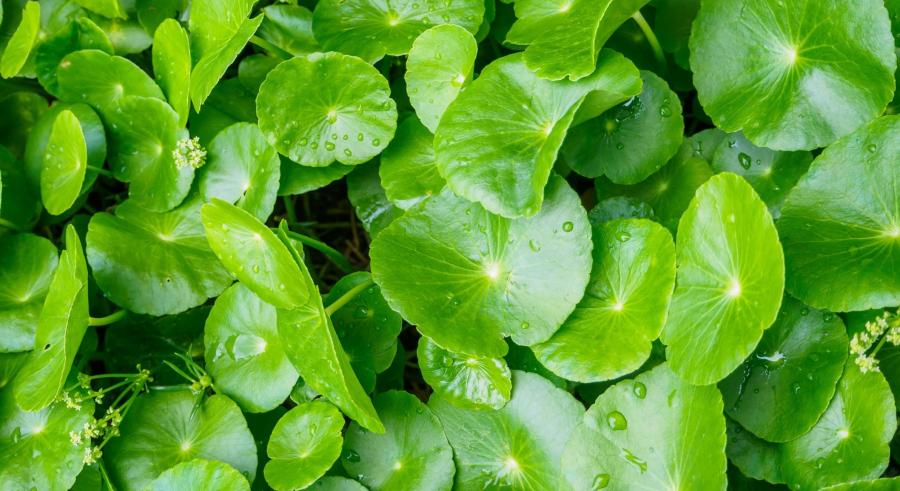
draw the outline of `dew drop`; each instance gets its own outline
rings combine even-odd
[[[610,477],[609,474],[603,473],[597,475],[594,479],[592,483],[592,491],[596,491],[607,487],[610,481]]]
[[[660,116],[665,117],[663,118],[668,118],[672,113],[671,109],[666,105],[660,107],[659,112]]]
[[[607,414],[607,423],[611,429],[616,431],[625,430],[627,427],[627,421],[625,417],[621,412],[617,411],[613,411]]]
[[[360,455],[355,451],[351,449],[346,449],[344,456],[346,460],[352,463],[356,463],[360,461]]]
[[[301,146],[306,146],[308,143],[308,139],[306,138],[302,138],[298,141],[298,145]]]
[[[520,324],[520,328],[524,330],[527,330],[530,326],[530,324],[528,322],[524,321]]]
[[[622,231],[616,235],[616,239],[620,242],[623,243],[627,242],[631,239],[631,235],[630,233],[626,231]]]
[[[874,154],[877,150],[877,145],[875,144],[869,144],[866,148],[867,151]]]
[[[254,265],[252,268],[252,269],[254,273],[258,273],[260,272],[260,268],[259,265]]]
[[[620,142],[621,143],[617,143],[616,148],[618,150],[623,150],[624,148],[624,144]]]
[[[571,232],[574,228],[574,224],[569,221],[567,221],[563,223],[562,227],[563,231],[567,232]]]
[[[633,391],[634,395],[640,399],[645,399],[647,391],[645,384],[636,381],[633,387]]]
[[[381,143],[379,139],[378,140],[377,138],[372,140],[372,145],[378,147],[376,146],[380,146]]]
[[[729,140],[728,145],[729,148],[734,148],[738,145],[737,144],[736,140]]]
[[[794,394],[798,394],[800,391],[800,384],[796,382],[794,382],[791,386],[792,391]]]
[[[648,467],[646,461],[639,458],[626,449],[623,449],[624,456],[627,461],[634,465],[638,467],[641,473],[646,472]]]
[[[369,316],[369,310],[366,306],[362,305],[359,305],[355,311],[354,310],[353,316],[358,319],[363,319]]]
[[[363,138],[365,138],[363,133],[358,133],[357,136],[357,140],[361,142],[365,139]]]
[[[752,164],[752,160],[750,156],[746,153],[740,152],[738,155],[738,160],[741,167],[745,169],[750,169]]]
[[[325,142],[325,149],[329,151],[333,151],[335,148],[335,144],[329,141],[330,142]]]
[[[534,240],[530,240],[529,243],[529,247],[532,251],[537,252],[541,251],[541,247],[538,242]]]

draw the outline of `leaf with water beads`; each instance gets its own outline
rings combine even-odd
[[[896,184],[900,179],[900,140],[896,137],[900,128],[900,116],[885,116],[831,145],[816,158],[809,170],[787,197],[778,226],[784,246],[787,272],[787,291],[811,306],[838,311],[866,310],[900,304],[900,265],[900,188]]]
[[[711,178],[699,188],[693,200],[679,222],[676,247],[677,279],[665,326],[659,339],[668,346],[666,353],[671,369],[681,377],[694,384],[710,384],[722,379],[738,366],[753,350],[766,330],[775,320],[781,301],[784,284],[783,253],[773,221],[764,203],[744,179],[731,173],[722,173]]]
[[[164,98],[161,90],[145,72],[132,62],[125,58],[111,55],[99,50],[81,50],[68,55],[62,60],[58,71],[59,99],[69,102],[82,102],[91,105],[104,117],[113,114],[121,101],[128,96],[152,97],[163,100]]]
[[[426,0],[395,2],[364,0],[323,0],[317,4],[313,16],[313,29],[315,37],[326,49],[355,55],[369,62],[374,62],[386,55],[398,56],[407,54],[417,37],[432,26],[440,24],[455,24],[474,34],[480,27],[484,11],[484,0]]]
[[[510,400],[512,386],[511,373],[504,358],[484,358],[455,353],[439,346],[426,336],[421,336],[417,350],[418,363],[424,379],[433,390],[436,395],[458,407],[469,409],[500,409]]]
[[[196,306],[221,293],[233,280],[209,247],[200,218],[201,200],[195,196],[174,210],[163,213],[149,212],[132,202],[127,201],[117,207],[115,214],[97,213],[90,220],[87,236],[87,256],[91,266],[94,280],[108,299],[132,312],[155,315],[175,314]]]
[[[269,73],[257,96],[257,113],[259,117],[259,126],[269,141],[279,152],[302,165],[324,167],[335,161],[351,166],[366,162],[383,150],[393,137],[397,123],[396,103],[391,99],[388,83],[376,69],[357,57],[331,52],[310,54],[283,62]]]
[[[507,350],[502,338],[509,335],[520,344],[530,345],[547,340],[559,327],[583,295],[590,269],[590,230],[586,215],[575,194],[562,178],[553,176],[547,187],[546,200],[539,214],[527,219],[513,220],[493,215],[480,206],[457,197],[447,190],[418,204],[377,235],[371,247],[373,277],[390,305],[436,343],[455,352],[492,357],[502,356]]]
[[[699,100],[717,126],[728,132],[742,131],[754,144],[778,150],[795,150],[822,147],[866,124],[882,112],[892,96],[896,64],[889,19],[881,0],[863,0],[851,6],[842,2],[764,0],[750,3],[739,0],[703,2],[694,24],[690,42],[692,67]]]
[[[0,352],[17,352],[31,350],[34,345],[34,333],[58,262],[57,249],[48,239],[30,234],[17,234],[0,237],[0,283],[3,287],[0,291]]]
[[[214,489],[218,491],[250,491],[250,485],[245,476],[229,464],[217,461],[201,459],[197,458],[171,467],[154,480],[146,487],[144,491],[194,491],[200,489]]]
[[[586,177],[605,175],[612,181],[619,184],[634,184],[644,180],[668,162],[680,148],[683,140],[684,122],[678,97],[669,87],[665,81],[649,71],[641,71],[643,86],[640,94],[592,119],[571,129],[567,135],[561,151],[572,169]]]
[[[842,322],[835,314],[811,309],[791,297],[785,296],[776,322],[765,333],[755,351],[728,377],[719,383],[725,403],[726,413],[755,435],[768,441],[781,442],[792,440],[806,433],[819,419],[829,405],[846,361],[849,341]]]
[[[562,471],[567,484],[577,490],[609,489],[614,491],[640,489],[722,489],[726,488],[725,424],[720,393],[712,386],[692,386],[675,375],[665,363],[632,379],[621,381],[601,394],[584,416],[583,421],[573,432],[562,456]]]
[[[374,405],[385,425],[385,434],[374,434],[364,430],[353,422],[347,430],[341,463],[348,474],[354,476],[373,491],[400,489],[442,490],[451,488],[455,471],[452,450],[440,422],[433,412],[413,395],[406,392],[390,391],[379,394],[374,400]]]
[[[557,489],[561,478],[560,465],[566,443],[584,414],[583,407],[569,394],[538,375],[519,371],[512,371],[513,391],[509,403],[498,411],[484,411],[459,408],[439,397],[431,397],[429,406],[439,418],[455,454],[456,468],[455,488],[465,490],[477,490],[503,487],[517,489]]]
[[[256,471],[257,459],[255,443],[238,406],[226,396],[216,395],[205,398],[199,403],[196,395],[185,389],[180,390],[154,391],[138,396],[120,426],[120,436],[111,439],[104,449],[104,462],[113,484],[124,491],[140,491],[165,471],[179,464],[199,458],[229,464],[252,482]]]
[[[557,375],[572,381],[593,382],[613,379],[637,370],[650,357],[652,341],[656,339],[662,329],[675,280],[675,246],[668,231],[660,225],[646,220],[616,220],[593,227],[593,268],[585,296],[559,330],[547,341],[532,347],[538,360]]]
[[[41,178],[41,194],[44,205],[48,212],[55,215],[61,214],[71,207],[81,192],[87,168],[87,147],[81,125],[78,119],[71,111],[64,110],[57,115],[48,139]]]
[[[272,431],[267,447],[267,454],[271,459],[266,465],[264,471],[266,482],[278,491],[288,491],[305,488],[322,476],[340,456],[343,439],[341,433],[344,423],[344,419],[340,412],[332,405],[322,401],[314,401],[298,405],[282,416]]]
[[[206,368],[215,382],[218,391],[233,398],[243,409],[253,412],[264,412],[279,406],[289,395],[298,377],[298,373],[288,359],[277,331],[276,309],[263,301],[244,285],[237,283],[218,297],[207,319],[204,331],[204,339]]]

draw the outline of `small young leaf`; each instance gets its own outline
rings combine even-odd
[[[78,119],[71,111],[64,110],[58,114],[54,123],[47,143],[43,166],[40,179],[42,200],[48,212],[54,215],[59,215],[68,210],[74,203],[81,191],[87,167],[87,147],[81,125]]]
[[[264,471],[266,482],[277,491],[289,491],[306,488],[324,474],[340,456],[342,440],[341,431],[345,423],[342,415],[334,406],[322,401],[314,401],[298,405],[282,416],[273,429],[267,447],[267,454],[271,459],[266,465]]]

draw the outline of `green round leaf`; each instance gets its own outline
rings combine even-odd
[[[30,350],[34,347],[34,334],[58,261],[56,247],[46,239],[32,234],[20,234],[0,237],[0,352],[14,352]]]
[[[444,182],[435,165],[433,137],[427,128],[414,116],[410,116],[399,125],[395,138],[382,154],[379,173],[386,197],[403,209],[407,209],[419,201],[439,192],[444,187]]]
[[[218,391],[232,398],[245,410],[253,412],[265,412],[278,406],[287,399],[299,375],[285,355],[277,330],[277,320],[275,308],[261,300],[242,284],[235,284],[218,297],[207,319],[204,334],[206,367]]]
[[[572,381],[593,382],[613,379],[637,370],[650,357],[652,341],[658,338],[666,318],[666,313],[675,281],[675,247],[670,234],[663,226],[647,220],[615,220],[594,228],[593,267],[585,296],[559,330],[547,341],[532,347],[538,360],[557,375]]]
[[[260,89],[257,101],[260,128],[274,147],[295,162],[314,167],[326,166],[336,161],[349,165],[363,164],[382,151],[394,136],[397,118],[396,104],[391,98],[387,82],[376,69],[358,58],[337,53],[316,53],[283,62],[270,72]]]
[[[197,458],[174,466],[162,473],[146,487],[144,491],[192,491],[200,489],[213,489],[219,491],[250,491],[250,486],[246,478],[232,466],[223,462],[211,461]]]
[[[616,185],[606,178],[598,179],[595,184],[599,199],[604,199],[615,196],[623,196],[635,198],[650,205],[661,223],[673,232],[677,229],[679,219],[687,208],[697,189],[711,177],[713,173],[705,160],[691,155],[690,144],[684,143],[679,153],[658,171],[642,182],[631,186]]]
[[[454,24],[443,24],[429,29],[417,37],[409,51],[405,79],[410,101],[423,125],[431,132],[435,132],[442,115],[450,104],[472,79],[474,64],[477,51],[477,42],[469,31]]]
[[[247,212],[224,201],[215,198],[210,202],[202,207],[201,214],[209,245],[227,269],[264,301],[278,308],[291,308],[303,306],[310,299],[310,291],[307,285],[298,280],[301,276],[301,271],[288,250],[268,228],[256,218]]]
[[[313,17],[313,29],[316,39],[328,50],[338,51],[361,57],[368,62],[378,61],[386,54],[396,56],[408,54],[415,38],[435,24],[454,24],[462,27],[471,33],[475,33],[481,24],[484,13],[484,0],[456,0],[449,2],[442,0],[423,0],[415,2],[390,2],[367,0],[322,0],[316,6]]]
[[[755,351],[727,378],[719,384],[724,399],[727,414],[757,436],[771,442],[785,442],[801,436],[812,428],[829,405],[847,358],[848,342],[847,333],[840,319],[832,313],[812,310],[790,297],[785,297],[780,313],[774,325],[766,331]]]
[[[100,50],[82,50],[67,55],[60,64],[57,76],[59,85],[59,99],[69,102],[81,102],[89,104],[105,117],[113,114],[121,101],[127,96],[136,96],[163,99],[162,92],[149,76],[135,64],[125,58],[110,55]]]
[[[87,254],[96,283],[109,300],[132,312],[155,315],[175,314],[204,303],[209,298],[217,296],[232,282],[232,278],[218,261],[207,243],[199,212],[202,201],[193,197],[180,207],[165,213],[149,212],[128,201],[117,207],[115,215],[100,213],[93,215],[88,228],[87,241]]]
[[[403,214],[403,210],[391,202],[387,197],[379,176],[379,170],[380,166],[378,162],[372,162],[357,167],[347,178],[348,198],[353,205],[358,216],[363,226],[373,237],[386,227],[397,218]]]
[[[386,432],[382,434],[373,434],[352,423],[347,432],[344,451],[340,460],[348,474],[355,476],[372,491],[399,489],[434,490],[446,490],[452,487],[455,470],[453,460],[453,453],[438,419],[429,408],[411,394],[399,391],[390,391],[378,395],[373,402],[384,423]]]
[[[789,3],[776,0],[762,0],[748,4],[742,0],[725,0],[703,3],[697,16],[690,41],[691,65],[700,102],[717,126],[728,132],[742,130],[749,140],[757,145],[779,150],[810,149],[827,145],[880,115],[892,97],[897,59],[894,53],[889,20],[881,0],[861,0],[853,4],[810,0]]]
[[[138,54],[149,48],[152,44],[153,40],[150,31],[145,30],[138,20],[134,18],[121,19],[121,18],[112,19],[97,15],[91,15],[90,17],[102,30],[108,34],[108,38],[114,49],[115,53],[122,56]]]
[[[568,484],[576,490],[608,489],[613,490],[654,489],[726,489],[725,428],[721,396],[714,386],[692,386],[680,379],[664,364],[629,380],[620,382],[606,390],[585,414],[583,423],[575,429],[562,457],[562,471]]]
[[[155,32],[152,53],[153,70],[157,82],[164,92],[169,103],[177,113],[179,124],[183,126],[187,122],[189,110],[191,59],[191,55],[188,34],[176,19],[167,19],[158,26]]]
[[[455,454],[456,474],[454,489],[475,490],[503,488],[512,489],[557,489],[561,478],[560,465],[565,445],[583,415],[583,407],[569,394],[537,375],[513,370],[513,389],[511,401],[499,411],[479,411],[459,408],[438,397],[432,397],[428,405],[439,418]]]
[[[732,419],[726,417],[726,425],[728,440],[726,451],[730,462],[740,469],[741,473],[754,479],[767,481],[773,483],[784,483],[781,461],[780,449],[781,445],[764,441],[745,429]]]
[[[778,226],[785,251],[788,292],[811,306],[838,311],[864,310],[900,304],[900,277],[893,272],[900,270],[900,195],[895,184],[900,178],[900,140],[896,137],[900,128],[900,115],[881,118],[829,147],[815,160],[806,174],[787,197]]]
[[[722,173],[711,178],[700,187],[678,226],[676,254],[678,268],[676,286],[661,339],[667,346],[667,356],[671,369],[688,382],[700,385],[714,383],[728,375],[753,351],[765,330],[775,321],[781,301],[784,284],[784,260],[776,229],[769,213],[761,199],[744,179],[731,173]]]
[[[516,0],[515,5],[516,21],[507,34],[506,43],[517,45],[529,45],[525,51],[525,62],[541,79],[557,80],[567,77],[574,81],[594,73],[599,50],[618,27],[642,7],[648,0]]]
[[[81,130],[87,149],[87,165],[99,168],[103,167],[106,156],[107,146],[105,129],[97,113],[86,104],[58,102],[42,115],[35,124],[30,133],[28,138],[24,157],[26,174],[34,189],[40,189],[41,174],[44,167],[44,159],[53,126],[59,114],[64,111],[72,112],[81,126]],[[87,169],[82,190],[86,190],[96,179],[97,173]]]
[[[153,391],[136,399],[120,427],[121,436],[111,439],[104,449],[104,461],[110,477],[117,487],[126,491],[142,490],[165,471],[181,463],[200,458],[229,464],[252,482],[256,470],[257,458],[255,443],[246,422],[237,405],[226,396],[214,395],[200,402],[189,390],[171,390],[167,391]]]
[[[99,26],[87,17],[80,17],[51,36],[36,46],[35,50],[35,67],[40,84],[50,93],[55,95],[59,93],[59,87],[57,75],[64,57],[70,53],[85,49],[96,49],[109,54],[113,54],[113,48],[107,36]]]
[[[261,14],[251,19],[244,19],[224,45],[208,53],[202,53],[190,74],[190,91],[192,104],[195,110],[199,110],[216,85],[225,74],[227,69],[235,60],[255,33],[264,18]]]
[[[85,443],[74,445],[70,439],[69,432],[80,432],[91,418],[93,404],[88,400],[80,410],[67,408],[64,404],[56,404],[36,412],[25,412],[17,406],[12,390],[0,390],[0,463],[0,481],[7,490],[36,489],[51,491],[64,491],[72,486],[83,466]]]
[[[641,94],[570,130],[562,148],[562,153],[570,167],[583,176],[594,177],[605,175],[613,182],[621,184],[634,184],[642,181],[662,167],[679,149],[683,139],[684,125],[679,98],[668,86],[665,81],[649,71],[641,71],[643,85]]]
[[[4,78],[10,78],[18,75],[26,63],[32,51],[40,29],[40,23],[41,11],[39,1],[28,1],[24,6],[20,23],[6,45],[0,60],[0,75]]]
[[[510,55],[499,59],[487,66],[480,75],[447,109],[436,132],[434,143],[438,169],[454,193],[471,201],[477,201],[493,213],[508,217],[532,216],[540,210],[545,186],[549,178],[558,150],[575,115],[588,93],[602,88],[602,105],[592,104],[593,108],[607,109],[640,92],[639,73],[628,60],[613,51],[603,51],[600,56],[597,70],[589,77],[578,82],[553,82],[541,79],[526,67],[521,54]]]
[[[781,449],[784,478],[793,489],[820,489],[825,486],[844,482],[875,478],[881,475],[888,465],[890,454],[889,444],[896,430],[897,422],[894,400],[889,387],[883,376],[878,372],[862,374],[854,363],[847,363],[835,395],[824,414],[810,431],[799,438],[784,444]]]
[[[623,196],[615,196],[601,201],[591,209],[588,215],[591,225],[596,226],[606,222],[619,219],[640,218],[654,219],[654,211],[648,204],[635,198]]]
[[[378,286],[372,284],[358,293],[348,302],[332,313],[330,317],[343,347],[356,371],[363,367],[375,373],[381,373],[389,367],[395,355],[397,344],[397,338],[402,328],[402,319],[399,314],[392,310],[384,299]],[[324,299],[324,305],[330,305],[354,288],[366,282],[371,282],[371,275],[366,272],[356,272],[341,278],[332,288]]]
[[[42,200],[47,211],[54,215],[62,214],[72,206],[80,194],[86,173],[88,156],[85,138],[78,118],[71,111],[63,110],[58,115],[54,123],[47,143],[43,169],[40,175]]]
[[[510,400],[512,386],[510,371],[504,358],[482,358],[456,353],[442,348],[425,336],[421,336],[417,351],[417,357],[422,376],[437,396],[458,407],[470,409],[500,409]]]
[[[285,4],[273,4],[262,9],[266,17],[258,31],[258,35],[291,55],[298,56],[322,50],[314,36],[312,24],[313,13],[304,6]]]
[[[783,152],[756,146],[744,137],[740,132],[724,138],[715,151],[710,163],[715,172],[732,172],[745,178],[768,206],[775,219],[779,218],[781,207],[788,193],[807,171],[812,160],[811,152],[804,151]]]
[[[124,18],[126,15],[119,3],[119,0],[73,0],[73,2],[93,12],[109,18],[114,18],[119,17]]]
[[[344,419],[340,412],[332,405],[321,401],[315,401],[302,404],[292,409],[279,419],[272,432],[267,449],[267,454],[271,459],[266,465],[264,471],[266,482],[278,491],[288,491],[306,488],[324,474],[340,456],[342,440],[341,431],[344,425]]]
[[[129,197],[149,211],[164,212],[178,206],[190,192],[195,170],[192,165],[178,162],[173,154],[177,147],[178,141],[188,137],[187,132],[179,125],[177,113],[163,100],[146,97],[127,97],[119,101],[115,112],[103,115],[108,126],[110,139],[109,162],[117,179],[130,183]]]
[[[682,152],[691,152],[684,155],[691,155],[711,163],[721,142],[729,135],[718,128],[713,127],[697,132],[684,140],[689,143],[689,150],[686,148],[682,148]]]
[[[238,206],[263,221],[271,214],[275,203],[279,183],[281,163],[275,150],[270,146],[257,126],[249,123],[237,123],[218,133],[208,146],[207,164],[201,169],[200,190],[206,200],[218,198]]]
[[[519,344],[531,345],[547,340],[559,327],[583,295],[590,269],[590,230],[586,215],[576,195],[561,177],[553,177],[548,184],[545,203],[539,214],[529,219],[512,220],[492,215],[480,206],[457,197],[447,190],[417,205],[379,234],[372,243],[370,254],[374,279],[393,308],[441,346],[456,352],[486,356],[501,356],[507,351],[503,336],[510,336]]]
[[[357,167],[349,166],[335,162],[325,167],[310,167],[301,165],[282,156],[280,171],[280,181],[277,195],[298,195],[322,188],[348,174]]]
[[[73,226],[68,225],[65,232],[66,249],[61,255],[46,296],[44,306],[39,317],[35,334],[34,349],[19,372],[13,385],[16,402],[21,409],[35,411],[46,407],[52,403],[62,389],[84,335],[88,328],[88,272],[80,240]]]

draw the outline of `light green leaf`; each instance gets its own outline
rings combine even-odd
[[[512,489],[558,489],[561,476],[560,465],[565,445],[584,413],[583,408],[569,393],[557,388],[540,376],[525,372],[513,371],[513,389],[511,401],[499,411],[481,411],[461,409],[438,397],[432,397],[428,405],[439,418],[449,441],[454,450],[457,469],[454,488],[463,491],[503,488]]]
[[[862,310],[897,305],[900,301],[900,276],[894,273],[900,269],[900,193],[896,184],[900,179],[900,140],[896,137],[900,128],[900,115],[880,118],[832,145],[818,156],[806,174],[787,197],[778,226],[784,246],[787,272],[787,288],[790,293],[811,306],[838,311]]]
[[[0,74],[4,78],[11,78],[19,74],[29,57],[37,39],[40,28],[41,11],[39,1],[28,1],[24,6],[20,23],[6,45],[0,60]]]
[[[559,80],[566,77],[577,80],[592,74],[596,68],[598,52],[617,28],[643,6],[648,0],[515,0],[515,9],[517,20],[507,33],[506,42],[515,45],[527,45],[524,58],[529,69],[536,72],[537,76],[544,79]]]
[[[312,485],[309,489],[317,491],[366,491],[367,489],[356,481],[348,478],[336,476],[325,476]]]
[[[65,230],[66,249],[61,255],[47,294],[38,322],[35,334],[34,349],[17,375],[13,386],[16,402],[19,407],[27,411],[35,411],[46,407],[52,403],[62,389],[84,335],[88,327],[88,314],[87,268],[80,240],[73,226],[69,225]]]
[[[442,0],[428,0],[395,2],[384,0],[322,0],[316,6],[313,17],[313,28],[316,39],[327,49],[358,56],[369,62],[374,62],[386,55],[398,56],[407,54],[416,38],[433,25],[444,24],[455,24],[474,34],[481,24],[484,11],[484,0],[456,0],[449,2]]]
[[[164,92],[169,103],[175,110],[178,115],[179,125],[184,126],[187,121],[190,108],[190,91],[191,55],[188,35],[179,22],[173,19],[165,19],[155,31],[152,52],[153,71],[157,82]]]
[[[299,308],[308,302],[315,290],[310,290],[309,285],[301,281],[301,270],[294,261],[285,245],[281,243],[271,230],[249,213],[227,202],[214,198],[211,202],[203,206],[201,213],[209,245],[226,268],[265,302],[280,308]]]
[[[190,94],[194,109],[198,111],[216,85],[223,76],[228,68],[236,59],[247,43],[254,34],[263,20],[263,16],[258,14],[255,18],[244,20],[239,27],[228,40],[214,51],[203,54],[195,64],[190,76]]]
[[[511,336],[516,343],[530,345],[547,340],[559,327],[582,297],[590,271],[590,230],[586,215],[576,195],[562,178],[553,177],[548,184],[547,199],[539,214],[529,219],[512,220],[490,214],[480,206],[457,197],[447,190],[417,205],[379,234],[372,243],[370,252],[373,275],[389,304],[422,332],[443,347],[456,352],[493,357],[502,356],[506,351],[504,336]]]
[[[30,350],[34,347],[34,336],[44,302],[58,263],[56,247],[45,238],[29,234],[16,234],[0,238],[0,352],[16,352]]]
[[[232,398],[245,410],[251,412],[264,412],[275,408],[287,399],[298,378],[298,374],[288,359],[277,331],[276,308],[264,302],[245,286],[239,283],[226,290],[216,301],[207,319],[204,331],[204,340],[206,368],[213,379],[217,391]]]
[[[682,144],[684,125],[679,98],[668,86],[665,81],[649,71],[641,71],[643,86],[641,94],[570,130],[562,148],[562,153],[570,167],[583,176],[594,177],[605,175],[614,182],[620,184],[634,184],[642,181],[666,164],[676,153]]]
[[[781,301],[784,283],[784,260],[774,223],[764,203],[743,178],[730,173],[722,173],[711,178],[700,188],[679,223],[676,250],[677,273],[676,286],[661,339],[667,346],[667,359],[672,370],[686,381],[700,385],[714,383],[728,375],[753,351],[765,331],[775,321]]]
[[[72,1],[88,10],[109,18],[125,18],[126,16],[124,10],[120,5],[118,0],[74,0]]]
[[[348,428],[341,462],[348,474],[357,476],[367,488],[374,491],[400,489],[432,490],[446,490],[451,488],[455,471],[452,450],[439,421],[429,408],[410,393],[398,391],[390,391],[378,395],[373,402],[384,423],[386,430],[385,434],[372,434],[353,422]]]
[[[61,403],[35,412],[24,411],[17,406],[12,390],[0,390],[0,463],[0,480],[5,488],[12,490],[25,489],[37,489],[51,491],[64,491],[72,486],[83,466],[84,444],[74,445],[70,439],[69,432],[80,432],[91,418],[93,403],[88,399],[79,410],[68,408]]]
[[[304,6],[284,4],[273,4],[262,9],[265,18],[258,31],[258,35],[291,55],[299,56],[315,52],[322,51],[313,33],[312,21],[313,13]]]
[[[62,61],[57,75],[59,86],[59,98],[68,102],[81,102],[89,104],[105,117],[113,114],[125,97],[134,96],[164,99],[162,92],[149,76],[135,64],[123,57],[113,56],[98,50],[82,50],[67,55]]]
[[[754,144],[777,150],[811,149],[825,146],[874,119],[892,98],[897,61],[888,17],[881,0],[861,0],[855,3],[802,0],[787,3],[776,0],[764,0],[748,3],[741,0],[703,2],[695,22],[690,42],[691,64],[700,102],[717,126],[728,132],[742,131]]]
[[[48,139],[44,158],[43,169],[40,175],[41,192],[42,200],[47,211],[54,215],[62,214],[71,207],[80,194],[85,177],[88,157],[86,141],[78,118],[70,110],[63,110],[57,116]]]
[[[559,148],[574,117],[586,95],[598,90],[607,104],[601,111],[621,102],[640,92],[640,81],[637,70],[627,59],[612,51],[603,51],[594,74],[578,82],[561,81],[555,82],[540,79],[526,67],[521,54],[510,55],[496,60],[483,70],[480,76],[447,109],[436,132],[434,145],[438,169],[454,193],[471,201],[477,201],[493,213],[508,217],[533,216],[539,211],[544,198],[543,193]]]
[[[445,184],[435,165],[433,137],[427,128],[414,116],[410,116],[400,124],[395,137],[382,154],[379,169],[379,175],[387,198],[403,209],[407,209],[421,200],[439,192]]]
[[[152,31],[146,30],[136,18],[132,17],[125,19],[116,18],[112,19],[96,15],[91,15],[91,19],[107,34],[116,54],[122,56],[138,54],[150,48],[153,42]]]
[[[510,400],[512,386],[510,371],[504,358],[482,358],[456,353],[443,349],[426,336],[422,336],[418,342],[417,357],[422,376],[437,396],[458,407],[468,409],[500,409]]]
[[[472,79],[475,59],[477,52],[477,43],[471,33],[464,28],[451,24],[444,24],[430,28],[417,37],[409,51],[405,79],[410,101],[422,123],[430,132],[434,133],[443,114],[447,108]]]
[[[576,490],[608,489],[612,491],[642,489],[687,489],[722,490],[726,489],[725,426],[720,393],[712,386],[692,386],[680,379],[664,364],[629,380],[620,382],[605,391],[584,415],[583,423],[575,429],[562,457],[562,471],[568,484]]]
[[[192,491],[200,489],[214,489],[218,491],[250,491],[250,486],[245,477],[232,466],[222,462],[206,460],[198,458],[174,466],[162,473],[146,487],[144,491]]]
[[[89,224],[87,238],[87,253],[94,280],[109,300],[132,312],[155,315],[174,314],[202,304],[209,298],[219,295],[233,280],[215,256],[207,243],[199,212],[202,201],[194,197],[172,211],[164,213],[148,212],[132,202],[127,201],[118,207],[114,215],[103,213],[94,214]]]
[[[646,220],[615,220],[593,228],[593,267],[585,296],[559,330],[547,341],[532,347],[538,360],[556,374],[566,379],[581,382],[594,382],[613,379],[635,371],[650,357],[652,343],[662,330],[675,281],[675,247],[669,232],[659,224]]]
[[[85,140],[87,151],[87,166],[102,168],[106,159],[107,144],[105,128],[99,116],[90,106],[80,103],[73,103],[57,102],[39,118],[30,132],[24,154],[25,172],[33,188],[39,191],[41,176],[44,165],[44,158],[52,129],[59,114],[64,111],[69,111],[76,117],[81,126],[81,132]],[[81,191],[86,190],[95,182],[97,173],[88,168]]]
[[[113,54],[113,47],[104,31],[88,17],[79,17],[36,46],[34,56],[36,73],[41,85],[50,93],[55,95],[59,94],[58,74],[63,58],[69,54],[80,50],[91,49],[99,50],[109,54]]]
[[[726,413],[755,435],[768,441],[781,442],[792,440],[809,431],[828,407],[847,358],[849,340],[841,320],[832,313],[812,310],[791,297],[785,297],[778,317],[774,325],[766,331],[758,347],[733,373],[719,384],[725,403]]]
[[[199,458],[229,464],[252,482],[256,471],[257,455],[253,437],[238,406],[226,396],[214,395],[200,401],[188,390],[152,391],[137,398],[120,427],[121,436],[111,439],[104,449],[104,463],[114,486],[125,491],[142,490],[167,470],[179,464]]]
[[[339,457],[343,439],[341,433],[344,423],[343,415],[333,406],[323,401],[314,401],[298,405],[281,417],[271,433],[267,448],[267,454],[271,459],[265,466],[265,478],[267,483],[278,491],[288,491],[306,488],[323,475]]]
[[[316,53],[283,62],[270,72],[260,89],[257,101],[260,128],[273,146],[290,159],[303,165],[318,167],[329,165],[335,160],[344,164],[353,165],[364,163],[382,151],[393,137],[396,129],[397,111],[386,80],[376,69],[358,58],[337,53]]]
[[[266,220],[273,210],[279,183],[281,163],[274,148],[270,146],[257,126],[249,123],[237,123],[218,133],[208,146],[207,163],[200,172],[200,191],[206,200],[217,198],[235,204],[260,220]]]

